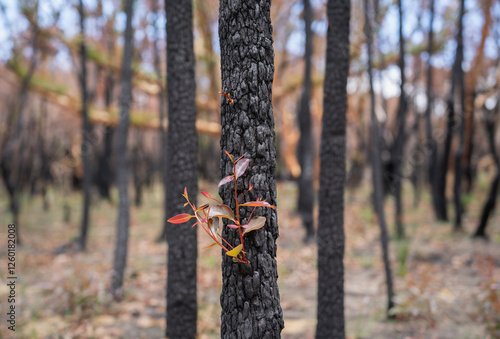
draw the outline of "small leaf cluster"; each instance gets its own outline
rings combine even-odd
[[[195,217],[196,221],[193,226],[200,225],[214,242],[205,248],[212,247],[218,245],[225,251],[226,255],[231,256],[235,262],[242,263],[249,263],[246,254],[244,246],[243,236],[264,226],[266,222],[266,218],[262,216],[252,216],[257,207],[265,207],[275,209],[275,206],[268,203],[264,200],[258,199],[255,201],[240,203],[244,196],[254,188],[251,184],[244,194],[238,200],[237,181],[246,171],[250,163],[250,159],[244,158],[245,154],[237,159],[232,155],[225,151],[233,164],[233,174],[224,178],[219,182],[218,187],[234,182],[234,191],[236,204],[235,208],[235,212],[221,201],[213,197],[205,191],[200,193],[215,202],[211,205],[207,203],[197,207],[189,200],[187,189],[185,187],[183,196],[187,201],[184,206],[188,205],[193,209],[193,214],[180,214],[168,219],[168,222],[175,224],[184,223]],[[229,220],[227,227],[231,229],[238,230],[240,239],[240,244],[234,247],[225,240],[221,234],[221,228],[225,224],[221,222],[221,218],[225,218]],[[246,225],[241,223],[239,211],[239,207],[254,207]]]

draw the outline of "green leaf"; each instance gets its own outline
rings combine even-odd
[[[265,225],[266,219],[265,217],[259,216],[257,217],[252,218],[248,224],[243,226],[244,229],[245,227],[245,230],[243,234],[246,234],[252,231],[257,230],[261,228]]]
[[[175,224],[180,224],[186,222],[195,216],[188,214],[180,214],[168,219],[168,222]]]
[[[226,218],[232,220],[234,220],[234,216],[231,210],[228,206],[222,204],[220,205],[215,205],[211,206],[208,213],[209,217],[209,218],[220,217]]]
[[[241,251],[243,247],[243,245],[241,244],[235,247],[231,250],[225,253],[229,256],[236,258]]]
[[[250,159],[244,158],[242,159],[236,163],[235,168],[235,175],[236,179],[237,179],[242,176],[248,167],[250,162]]]

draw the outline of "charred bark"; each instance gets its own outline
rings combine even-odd
[[[373,86],[372,63],[372,36],[371,25],[369,17],[369,7],[368,0],[364,0],[365,18],[365,32],[368,50],[368,69],[370,88],[370,102],[371,127],[370,129],[372,146],[371,147],[372,175],[372,179],[374,187],[374,200],[376,212],[378,216],[381,234],[382,257],[384,265],[386,278],[387,292],[387,314],[394,305],[393,298],[394,294],[393,285],[392,273],[389,255],[389,241],[383,205],[383,191],[381,153],[380,150],[381,138],[379,133],[378,122],[375,113],[375,96]]]
[[[500,94],[497,97],[497,103],[493,111],[487,113],[485,121],[485,128],[487,132],[488,142],[491,155],[492,154],[496,167],[497,173],[491,185],[487,201],[486,201],[482,211],[480,222],[474,234],[474,237],[478,237],[487,238],[486,229],[489,218],[495,207],[500,183],[500,158],[497,153],[495,143],[495,118],[497,117],[500,110]]]
[[[130,108],[132,100],[132,88],[131,84],[132,76],[132,70],[131,66],[132,62],[133,44],[132,24],[133,8],[133,0],[125,0],[126,23],[125,34],[125,43],[123,52],[120,105],[120,118],[117,130],[116,154],[117,160],[117,182],[119,203],[118,208],[117,234],[114,257],[113,275],[111,285],[111,292],[117,300],[121,299],[123,292],[123,286],[124,274],[127,260],[129,228],[130,220],[128,185],[127,143],[130,115]]]
[[[402,168],[403,152],[406,140],[406,132],[405,128],[406,122],[407,104],[407,100],[404,87],[406,82],[405,71],[405,41],[403,35],[403,21],[402,0],[398,0],[399,20],[400,20],[399,31],[399,41],[400,53],[399,64],[401,81],[400,84],[400,95],[397,118],[397,136],[393,145],[391,155],[394,166],[394,173],[395,177],[393,181],[393,185],[395,200],[396,212],[395,217],[397,237],[401,239],[405,237],[403,222],[402,190],[403,176]]]
[[[196,114],[196,104],[195,61],[193,47],[193,34],[192,23],[193,17],[192,0],[166,0],[165,5],[167,21],[167,63],[168,117],[169,127],[167,152],[168,156],[167,169],[167,213],[168,217],[187,212],[184,206],[185,200],[182,196],[185,186],[190,196],[190,201],[195,204],[198,187],[198,167],[197,160],[198,140],[195,126]],[[197,237],[196,228],[192,228],[192,223],[187,223],[168,228],[168,247],[167,308],[167,319],[166,336],[172,338],[196,338],[197,302],[196,294]]]
[[[88,113],[88,104],[87,71],[86,63],[87,59],[86,53],[85,34],[85,16],[83,0],[80,0],[79,6],[81,37],[79,54],[80,52],[80,64],[79,81],[82,99],[82,130],[81,153],[81,159],[83,167],[83,195],[82,218],[80,231],[80,235],[78,241],[78,246],[79,250],[85,250],[89,225],[89,219],[91,196],[91,186],[92,178],[90,158],[92,150],[92,144],[90,138],[92,128]]]
[[[455,216],[454,230],[457,231],[462,229],[462,222],[463,206],[461,200],[462,168],[462,158],[464,151],[465,129],[465,125],[466,121],[465,116],[465,93],[464,74],[462,66],[463,58],[463,18],[465,9],[464,7],[465,0],[461,0],[459,19],[459,27],[456,40],[457,44],[455,66],[453,72],[456,72],[455,80],[457,81],[458,89],[458,93],[452,93],[452,100],[454,105],[457,94],[460,106],[459,114],[460,118],[459,132],[459,144],[455,154],[455,167],[454,194]]]
[[[223,151],[225,150],[236,156],[246,155],[251,160],[249,168],[238,182],[239,193],[253,184],[253,190],[246,194],[243,201],[254,200],[259,197],[265,199],[271,204],[276,205],[276,156],[274,122],[272,103],[272,88],[274,69],[274,56],[272,30],[270,14],[271,0],[238,1],[230,0],[221,0],[219,12],[219,34],[221,50],[221,65],[222,89],[231,95],[235,103],[230,104],[226,98],[221,99],[221,173],[223,177],[232,173],[232,164]],[[222,267],[223,281],[221,299],[222,312],[221,319],[221,338],[279,338],[284,325],[277,281],[276,240],[279,234],[276,210],[258,208],[254,213],[267,217],[266,225],[258,231],[250,233],[245,239],[246,257],[250,260],[250,264],[244,265],[233,262],[231,257],[223,254]],[[226,185],[221,187],[219,192],[225,204],[234,208],[234,186]],[[223,227],[223,237],[234,246],[239,244],[239,238],[235,230]],[[251,209],[241,208],[240,215],[243,223],[250,217]]]
[[[310,102],[311,82],[311,63],[313,47],[312,44],[312,31],[311,26],[313,15],[312,8],[309,0],[303,0],[304,10],[305,38],[305,47],[304,60],[305,66],[303,84],[303,90],[300,102],[298,114],[298,123],[300,131],[300,138],[298,143],[297,156],[301,170],[301,174],[298,181],[298,199],[297,210],[301,216],[303,225],[306,231],[305,242],[310,241],[314,239],[313,207],[314,205],[314,185],[313,181],[314,171],[314,141],[312,137],[311,124]]]
[[[321,157],[318,228],[318,297],[316,338],[345,338],[344,300],[344,269],[343,262],[345,242],[344,229],[344,203],[346,128],[347,94],[346,88],[349,66],[349,40],[350,0],[329,0],[327,10],[329,26],[327,37],[326,63],[321,144]]]

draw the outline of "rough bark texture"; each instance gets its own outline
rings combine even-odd
[[[393,182],[394,186],[395,203],[396,207],[395,212],[396,212],[395,217],[397,237],[401,239],[404,237],[403,218],[402,195],[402,189],[403,175],[402,168],[403,152],[406,139],[406,133],[405,129],[406,121],[407,103],[405,91],[405,41],[403,35],[403,23],[402,0],[398,0],[399,20],[400,20],[399,31],[399,41],[400,51],[399,64],[401,81],[400,82],[400,95],[397,119],[398,124],[397,129],[397,135],[393,147],[391,156],[394,163],[394,170],[395,178]]]
[[[464,74],[462,66],[463,58],[463,26],[464,6],[465,0],[461,0],[458,27],[458,31],[456,40],[457,44],[455,65],[453,71],[456,75],[457,86],[454,88],[458,90],[458,93],[452,92],[451,95],[453,104],[458,95],[459,107],[458,113],[460,117],[459,136],[458,134],[459,142],[458,147],[455,153],[455,163],[454,194],[455,216],[454,230],[456,231],[462,229],[462,218],[463,208],[461,200],[462,161],[462,157],[464,152],[465,128],[466,119],[465,118],[465,93]]]
[[[131,85],[132,73],[131,65],[132,61],[133,39],[132,30],[133,0],[125,0],[126,23],[125,34],[125,44],[123,52],[120,106],[120,119],[117,131],[116,156],[117,154],[117,182],[119,203],[118,208],[117,236],[114,257],[114,267],[111,288],[111,290],[116,299],[120,299],[123,293],[122,291],[123,281],[127,258],[129,227],[130,222],[129,209],[128,178],[127,143],[130,115],[130,107],[132,100],[132,89]]]
[[[221,172],[223,177],[232,174],[233,167],[229,159],[222,151],[226,150],[237,157],[244,154],[251,160],[249,168],[243,177],[238,180],[238,191],[242,193],[251,183],[255,188],[245,195],[244,201],[253,200],[259,197],[266,199],[271,204],[276,205],[276,157],[274,123],[271,95],[274,70],[274,56],[272,30],[270,15],[271,0],[240,1],[236,0],[222,0],[220,4],[219,17],[219,32],[221,51],[221,65],[222,89],[234,99],[232,106],[225,97],[221,103]],[[223,283],[221,297],[222,312],[221,319],[221,338],[280,338],[281,331],[284,326],[277,281],[276,242],[278,236],[277,211],[266,208],[257,208],[254,215],[264,215],[267,219],[266,226],[245,236],[245,248],[250,264],[244,265],[233,262],[229,256],[223,254],[222,267]],[[220,194],[226,204],[234,208],[234,185],[228,184],[220,188]],[[240,243],[238,231],[223,227],[223,236],[234,246]],[[243,206],[240,211],[242,222],[247,221],[252,209]]]
[[[303,84],[303,92],[301,97],[298,115],[298,121],[300,132],[300,137],[297,150],[298,160],[301,170],[301,174],[299,178],[299,185],[298,205],[297,209],[302,218],[303,225],[306,231],[305,241],[314,239],[313,211],[314,201],[314,186],[313,182],[314,170],[314,145],[311,130],[310,95],[311,89],[311,76],[312,42],[312,31],[311,26],[313,15],[311,5],[309,0],[303,0],[304,8],[305,40],[305,49],[304,58],[305,68]]]
[[[182,196],[185,187],[186,187],[192,203],[196,203],[198,171],[197,158],[198,141],[195,127],[196,113],[195,61],[193,47],[192,12],[192,0],[166,0],[165,5],[167,20],[167,76],[169,123],[167,161],[167,215],[171,217],[189,211],[184,206],[185,200]],[[196,279],[197,247],[197,228],[192,228],[193,221],[179,225],[170,225],[168,233],[167,322],[166,333],[168,338],[195,338],[197,329],[196,322],[197,318]]]
[[[344,269],[343,262],[345,242],[344,229],[344,199],[347,93],[346,89],[349,66],[349,40],[350,0],[328,0],[327,15],[329,26],[327,36],[326,65],[325,76],[321,144],[319,207],[318,230],[318,297],[316,338],[345,338],[344,302]]]
[[[80,235],[78,242],[78,246],[80,250],[85,250],[89,223],[90,201],[92,175],[91,170],[90,157],[92,150],[92,144],[89,139],[91,134],[91,125],[88,114],[88,99],[87,80],[86,57],[85,32],[84,20],[85,18],[83,0],[80,0],[79,4],[81,36],[80,49],[80,63],[81,67],[79,75],[80,79],[79,79],[82,98],[82,133],[81,154],[81,158],[83,166],[83,198],[82,217]]]
[[[375,97],[373,85],[372,64],[372,36],[371,25],[369,17],[369,11],[368,0],[364,0],[365,14],[365,30],[368,52],[368,70],[370,86],[370,94],[371,130],[370,128],[372,147],[371,146],[372,174],[372,179],[374,187],[374,201],[376,212],[378,216],[381,230],[381,237],[382,255],[385,269],[388,301],[387,308],[388,312],[392,308],[394,304],[392,299],[394,295],[392,274],[388,248],[389,240],[386,223],[383,202],[382,163],[380,147],[381,143],[381,137],[379,133],[378,122],[375,113]]]

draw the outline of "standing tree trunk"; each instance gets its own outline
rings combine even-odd
[[[395,218],[396,224],[396,232],[399,239],[404,238],[403,214],[402,197],[402,192],[403,174],[402,170],[403,156],[403,152],[406,139],[406,130],[405,132],[407,105],[405,91],[405,41],[403,35],[403,23],[402,0],[398,0],[399,18],[399,37],[400,55],[399,64],[401,81],[400,82],[400,97],[397,118],[397,136],[394,142],[392,155],[392,160],[394,164],[394,171],[395,177],[393,181],[395,198],[396,212]]]
[[[497,97],[497,103],[493,110],[486,113],[485,124],[485,128],[487,132],[488,142],[491,154],[494,160],[497,172],[497,173],[491,185],[489,194],[482,211],[480,222],[474,234],[474,237],[478,237],[487,238],[486,229],[488,220],[495,207],[500,183],[500,158],[497,153],[495,143],[495,121],[497,118],[500,111],[500,93]],[[496,71],[500,74],[500,68]],[[499,63],[497,67],[500,67]]]
[[[346,126],[347,94],[346,87],[349,68],[349,40],[350,0],[328,0],[327,15],[329,26],[327,36],[326,65],[324,87],[323,119],[322,124],[319,205],[318,232],[318,297],[316,338],[345,338],[344,302],[344,271],[343,262],[345,242],[344,229],[344,205]]]
[[[454,190],[455,219],[454,230],[457,231],[462,229],[462,218],[463,208],[461,200],[462,159],[464,151],[465,129],[466,120],[464,115],[465,111],[465,93],[464,74],[462,66],[463,58],[463,26],[464,6],[465,0],[461,0],[458,27],[458,31],[456,40],[457,44],[455,66],[453,70],[456,74],[455,80],[457,81],[458,89],[458,93],[452,92],[451,95],[452,96],[451,100],[454,106],[457,93],[460,104],[460,111],[458,112],[460,117],[459,140],[459,144],[455,154],[455,173]]]
[[[268,203],[276,205],[276,154],[273,111],[272,106],[272,88],[274,69],[274,58],[272,28],[270,14],[271,0],[236,1],[232,0],[221,0],[219,12],[219,32],[221,51],[221,63],[222,89],[229,94],[233,100],[232,104],[224,97],[221,104],[221,173],[223,177],[231,174],[233,168],[229,158],[222,152],[225,150],[238,157],[244,154],[251,160],[249,169],[238,183],[239,192],[253,184],[253,190],[246,194],[242,201],[255,200],[259,197],[266,199]],[[265,227],[248,235],[245,241],[246,256],[251,264],[243,265],[233,262],[231,257],[223,254],[222,267],[223,283],[221,297],[222,314],[221,319],[221,338],[279,338],[284,325],[277,281],[276,240],[279,235],[276,210],[258,208],[255,212],[265,216],[267,220]],[[221,187],[219,192],[225,204],[235,208],[234,188],[227,185]],[[236,231],[223,227],[223,237],[235,247],[240,241]],[[252,209],[242,208],[240,214],[243,223],[247,222]]]
[[[87,236],[89,225],[89,215],[91,195],[91,184],[92,178],[90,158],[92,150],[92,144],[90,139],[92,126],[91,125],[88,114],[88,99],[87,80],[86,57],[85,32],[85,27],[84,23],[85,17],[83,2],[83,0],[80,0],[79,6],[81,37],[80,46],[80,61],[81,67],[79,77],[82,99],[82,133],[81,154],[80,154],[83,167],[83,197],[82,220],[80,234],[78,241],[79,250],[84,250],[86,246]]]
[[[126,25],[125,32],[125,44],[123,52],[120,105],[120,118],[117,130],[116,157],[117,155],[117,182],[119,202],[118,211],[117,236],[114,258],[114,267],[111,286],[111,290],[115,298],[119,300],[123,294],[123,281],[127,258],[128,246],[129,224],[130,224],[129,209],[128,178],[127,145],[128,132],[130,116],[130,107],[132,100],[132,88],[131,84],[132,76],[132,67],[131,69],[133,46],[132,22],[133,10],[133,0],[125,0]]]
[[[388,250],[389,241],[383,204],[382,168],[380,147],[381,141],[381,137],[379,133],[378,124],[375,113],[375,97],[373,85],[372,64],[372,34],[369,16],[369,11],[368,0],[364,0],[365,14],[365,30],[368,52],[368,69],[370,88],[370,94],[371,130],[370,128],[372,147],[371,146],[372,174],[372,179],[374,187],[374,196],[373,196],[376,212],[378,216],[381,230],[381,237],[382,253],[386,277],[388,303],[386,307],[388,312],[394,304],[392,299],[394,295],[392,274],[389,256],[389,248]]]
[[[305,67],[303,83],[303,92],[301,98],[298,115],[298,121],[300,132],[300,137],[297,150],[298,160],[301,169],[301,173],[299,178],[298,203],[297,209],[302,218],[303,225],[306,231],[305,242],[314,240],[313,210],[314,202],[314,185],[313,181],[314,171],[314,143],[311,132],[310,96],[311,88],[311,63],[313,49],[312,42],[312,31],[311,26],[313,15],[310,0],[303,0],[304,8],[305,40],[305,48],[304,59]]]
[[[167,64],[168,114],[169,130],[168,134],[167,193],[167,216],[174,216],[185,211],[183,194],[184,188],[191,194],[190,202],[196,204],[198,169],[197,159],[198,141],[195,124],[196,118],[196,104],[195,63],[193,46],[192,11],[192,0],[166,0],[165,5],[167,21]],[[181,225],[175,225],[168,230],[168,266],[167,289],[167,319],[166,336],[172,338],[195,338],[197,330],[197,300],[196,296],[197,280],[196,272],[197,258],[197,235],[196,228],[192,228],[192,223],[186,223]]]
[[[169,217],[167,213],[167,207],[168,203],[167,196],[167,176],[166,172],[167,166],[167,134],[165,126],[165,91],[164,82],[162,78],[160,54],[159,55],[158,43],[160,38],[159,35],[158,21],[159,15],[159,0],[152,0],[152,11],[154,15],[154,40],[153,44],[154,64],[156,74],[160,87],[158,94],[159,108],[159,114],[160,152],[160,167],[164,198],[164,212],[165,214],[162,226],[162,232],[157,241],[159,242],[166,241],[167,237],[168,223],[167,221]]]
[[[427,98],[427,104],[425,114],[426,133],[427,141],[426,147],[428,167],[428,179],[431,189],[431,195],[436,216],[439,216],[439,209],[437,203],[437,151],[438,151],[437,146],[432,134],[432,107],[434,100],[432,85],[433,69],[431,62],[433,51],[434,36],[433,27],[435,8],[435,0],[430,0],[430,17],[428,39],[428,46],[427,50],[428,54],[427,67],[427,82],[426,86]]]

